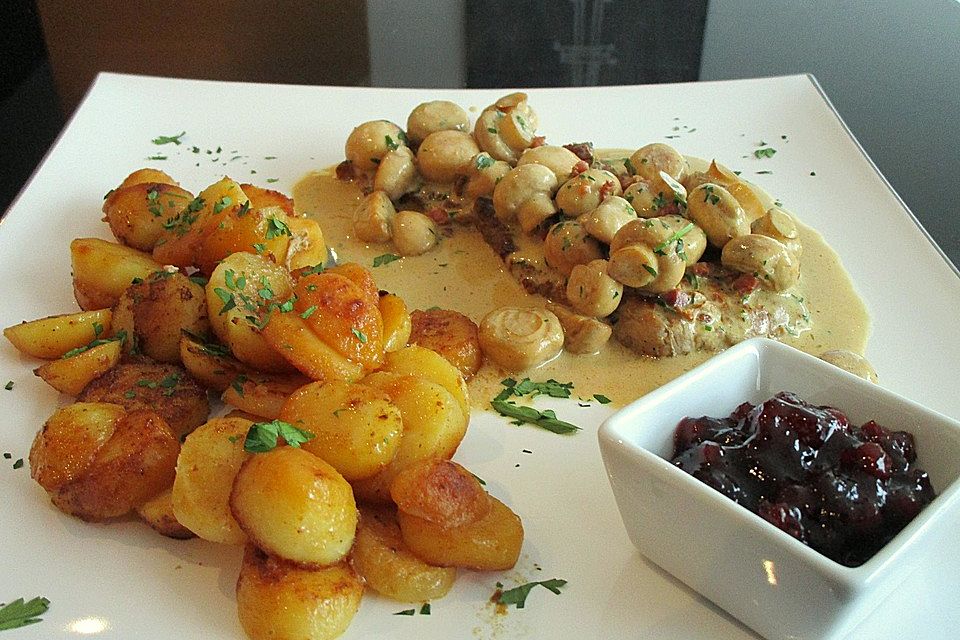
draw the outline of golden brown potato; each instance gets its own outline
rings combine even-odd
[[[286,259],[291,238],[289,226],[290,217],[279,207],[271,207],[256,209],[240,205],[231,207],[221,215],[218,224],[208,229],[198,245],[196,256],[196,265],[202,273],[211,274],[221,260],[236,252],[246,252],[260,255],[273,263],[284,264]]]
[[[256,325],[263,322],[263,314],[270,313],[274,316],[288,316],[293,314],[279,312],[278,308],[270,312],[271,304],[281,304],[289,298],[292,292],[292,278],[285,269],[255,254],[239,252],[228,256],[212,273],[205,290],[211,328],[222,344],[226,345],[238,360],[261,371],[280,373],[290,373],[294,368],[264,338]]]
[[[93,380],[112,369],[120,360],[122,345],[122,341],[111,341],[94,347],[68,358],[51,361],[35,369],[34,373],[55,389],[68,395],[77,396]]]
[[[456,568],[450,567],[446,568],[429,565],[418,558],[407,548],[402,538],[394,510],[361,508],[361,516],[354,544],[350,556],[350,563],[367,585],[384,596],[404,602],[422,602],[440,598],[448,593],[456,578]]]
[[[523,543],[523,528],[519,517],[500,501],[490,496],[491,507],[487,515],[476,521],[459,527],[446,528],[398,510],[398,519],[404,541],[413,553],[426,562],[439,566],[454,566],[483,571],[511,569],[516,563]]]
[[[403,299],[393,294],[385,293],[380,296],[379,308],[383,323],[384,345],[384,351],[389,352],[395,351],[406,345],[410,339],[412,327],[411,316]]]
[[[482,365],[483,357],[479,342],[478,326],[466,316],[456,311],[440,309],[416,310],[411,314],[412,327],[409,342],[439,353],[458,369],[463,376],[468,379],[474,375]]]
[[[260,333],[267,343],[288,362],[309,378],[319,381],[338,379],[351,381],[359,379],[363,372],[361,365],[351,361],[339,353],[318,336],[298,313],[282,313],[273,315],[266,326],[262,328]]]
[[[147,183],[171,184],[169,185],[180,186],[173,178],[163,171],[151,168],[145,168],[134,171],[127,176],[118,188],[122,188],[137,184]]]
[[[204,288],[180,272],[157,271],[138,283],[130,285],[120,298],[113,312],[113,332],[125,331],[128,339],[124,344],[125,353],[140,353],[162,363],[180,363],[180,333],[185,330],[198,335],[206,334],[210,330]]]
[[[420,377],[383,371],[372,374],[363,379],[363,383],[384,390],[400,411],[403,424],[403,434],[395,457],[383,470],[370,478],[354,481],[354,491],[359,498],[368,502],[387,503],[391,500],[389,492],[392,483],[398,472],[421,460],[450,458],[454,454],[466,431],[467,421],[456,399],[441,385]],[[437,356],[447,367],[454,368]]]
[[[191,193],[173,184],[153,182],[145,182],[120,187],[110,193],[105,200],[102,208],[105,218],[117,240],[124,244],[143,251],[152,251],[156,243],[164,232],[164,225],[177,216],[195,198]]]
[[[31,449],[29,459],[32,477],[48,492],[54,491],[78,478],[86,471],[97,452],[114,433],[117,423],[125,414],[124,408],[114,404],[98,403],[76,403],[62,408],[55,412],[36,436]]]
[[[163,418],[176,436],[181,438],[205,422],[209,414],[210,408],[206,392],[194,379],[181,368],[173,365],[140,363],[124,363],[115,367],[86,386],[77,398],[82,402],[107,402],[123,406],[128,411],[151,409]]]
[[[112,309],[100,309],[91,311],[52,316],[22,323],[5,328],[3,334],[20,352],[37,358],[50,359],[60,358],[69,351],[85,346],[102,335],[110,335]]]
[[[476,477],[460,465],[448,460],[425,460],[410,466],[398,474],[391,485],[391,497],[400,510],[438,525],[449,528],[461,526],[478,520],[486,515],[491,508],[489,496]]]
[[[338,562],[346,556],[354,540],[358,516],[351,485],[329,464],[304,449],[283,446],[253,456],[243,463],[236,477],[230,497],[231,513],[252,542],[269,553],[305,566],[322,566]]]
[[[309,382],[305,377],[294,374],[264,374],[252,373],[248,375],[241,375],[234,379],[224,391],[222,397],[223,402],[260,418],[271,420],[278,418],[282,407],[293,392]]]
[[[195,537],[195,534],[178,522],[173,511],[172,500],[172,489],[169,488],[136,508],[137,514],[152,528],[163,536],[178,539],[187,539]]]
[[[184,441],[177,463],[177,471],[172,492],[172,503],[175,516],[178,521],[201,538],[214,542],[229,544],[243,544],[246,538],[230,511],[229,500],[235,477],[242,463],[252,455],[244,450],[244,441],[253,421],[239,417],[213,419],[193,431]]]
[[[318,569],[308,569],[269,555],[249,544],[245,552],[236,591],[239,618],[245,632],[251,640],[333,640],[346,630],[359,607],[363,591],[363,583],[346,562]]]
[[[35,439],[30,455],[32,475],[50,494],[52,502],[64,512],[89,521],[100,521],[123,515],[160,493],[173,482],[179,443],[162,418],[150,411],[116,412],[113,405],[94,403],[88,412],[82,407],[65,414],[62,410],[49,421]],[[67,482],[45,484],[42,478],[49,478],[50,468],[64,467],[69,473],[53,474],[62,477],[71,476]],[[69,453],[82,450],[86,465],[69,459]],[[88,421],[106,417],[106,426],[91,427]],[[84,447],[74,448],[78,442],[99,444],[95,449]],[[81,440],[64,431],[82,431]],[[57,443],[58,438],[67,438],[66,444]],[[68,459],[62,457],[66,451]]]
[[[205,189],[174,218],[164,225],[164,232],[157,242],[153,250],[154,259],[163,264],[168,264],[183,268],[196,265],[199,255],[200,245],[209,232],[213,230],[232,212],[239,210],[250,202],[238,183],[226,177]]]
[[[261,209],[269,207],[278,207],[282,209],[286,215],[292,217],[296,216],[293,199],[279,191],[261,187],[248,183],[244,183],[239,186],[250,201],[252,209]]]
[[[194,337],[182,334],[180,342],[180,357],[184,367],[200,384],[219,392],[223,392],[235,381],[243,382],[244,378],[252,375],[252,370],[233,358],[228,348],[212,342],[204,342]]]
[[[400,444],[403,427],[400,411],[385,392],[367,385],[342,381],[331,381],[326,383],[314,382],[294,391],[278,413],[281,420],[312,433],[315,437],[302,445],[307,450],[328,462],[349,481],[370,477],[386,466],[395,456]]]
[[[431,349],[416,345],[410,345],[402,349],[387,355],[383,370],[395,373],[419,376],[442,386],[455,398],[464,414],[465,420],[469,418],[469,398],[466,384],[459,370],[441,355]]]
[[[287,221],[291,235],[291,239],[284,264],[291,271],[301,268],[324,264],[327,260],[328,256],[327,246],[320,226],[315,220],[304,218],[290,217]]]
[[[143,279],[162,268],[161,264],[153,259],[149,255],[129,247],[94,238],[79,238],[73,240],[70,246],[74,293],[79,306],[85,310],[95,310],[113,306],[131,283],[137,278]]]

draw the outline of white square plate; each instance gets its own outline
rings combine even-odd
[[[712,83],[528,91],[544,132],[553,142],[592,140],[599,147],[633,147],[663,139],[691,156],[721,159],[767,190],[823,235],[841,256],[874,319],[868,354],[886,387],[950,416],[960,416],[960,400],[955,381],[960,355],[954,317],[960,305],[960,280],[855,143],[810,76]],[[488,105],[505,91],[405,90],[259,85],[176,80],[103,74],[0,227],[0,325],[73,310],[68,245],[75,236],[109,237],[108,227],[100,221],[101,196],[135,168],[155,164],[197,191],[225,173],[288,192],[304,173],[339,162],[349,130],[364,120],[387,118],[402,123],[413,106],[428,99],[450,99],[468,108]],[[643,559],[629,542],[609,489],[593,432],[611,408],[579,408],[574,402],[556,405],[559,416],[585,427],[583,433],[563,438],[531,428],[516,428],[492,413],[476,412],[457,458],[488,482],[488,488],[523,516],[527,537],[519,566],[506,574],[463,573],[451,596],[434,603],[431,616],[393,617],[404,605],[367,596],[345,638],[622,638],[731,639],[752,637],[746,628]],[[135,521],[93,526],[58,513],[24,468],[12,470],[12,461],[26,457],[34,434],[62,399],[29,372],[38,364],[0,340],[0,383],[15,381],[13,391],[0,390],[0,450],[14,454],[12,460],[0,460],[0,541],[0,601],[43,594],[52,601],[44,621],[10,637],[60,640],[100,628],[99,638],[242,638],[233,600],[239,552],[196,541],[165,540]],[[917,630],[923,638],[951,637],[960,626],[959,553],[922,568],[859,632],[885,638],[888,628]],[[498,580],[508,585],[557,577],[569,581],[561,596],[534,590],[525,608],[497,616],[488,601]],[[759,160],[751,155],[761,140],[779,149],[775,157]],[[181,146],[150,144],[153,137],[186,132]]]

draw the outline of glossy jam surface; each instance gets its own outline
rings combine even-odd
[[[862,565],[916,516],[935,496],[927,473],[917,467],[914,439],[909,432],[889,430],[873,421],[855,427],[839,409],[808,404],[794,394],[783,391],[760,405],[742,404],[727,418],[684,418],[676,429],[673,463],[680,468],[836,562],[851,567]]]

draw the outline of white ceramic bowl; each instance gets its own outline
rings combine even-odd
[[[766,637],[800,639],[844,636],[889,594],[930,554],[954,553],[960,485],[960,423],[950,419],[804,353],[771,340],[754,339],[739,344],[619,411],[601,426],[599,436],[601,452],[622,518],[633,543],[646,557]],[[684,416],[726,416],[742,402],[761,403],[781,391],[794,391],[810,403],[839,407],[857,425],[872,419],[890,429],[911,431],[916,439],[919,466],[928,472],[938,497],[891,541],[863,565],[852,569],[830,560],[671,464],[674,429]]]

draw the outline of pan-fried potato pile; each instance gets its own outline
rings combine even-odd
[[[4,335],[25,355],[48,360],[34,372],[54,388],[77,401],[56,411],[37,434],[29,455],[31,474],[61,511],[85,520],[103,521],[135,513],[160,534],[173,538],[197,537],[243,549],[244,557],[237,587],[238,617],[250,638],[334,638],[348,627],[366,587],[404,603],[442,598],[454,584],[458,568],[501,570],[514,566],[524,538],[520,519],[463,467],[450,461],[466,432],[470,409],[465,380],[481,365],[477,326],[461,315],[439,310],[418,313],[413,322],[401,297],[380,291],[368,270],[356,264],[326,265],[327,249],[318,223],[295,214],[292,200],[283,194],[224,178],[194,196],[161,171],[142,168],[106,196],[102,211],[118,243],[83,237],[70,243],[74,289],[80,312],[34,320],[4,329]],[[210,392],[236,409],[225,417],[211,417]]]

